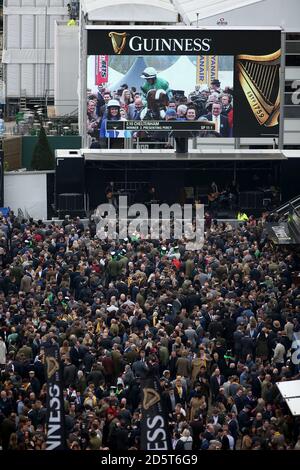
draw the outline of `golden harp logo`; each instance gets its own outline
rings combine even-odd
[[[146,410],[147,410],[158,402],[160,401],[160,397],[158,393],[154,389],[150,388],[144,388],[143,392],[144,392],[143,404],[143,408]]]
[[[57,361],[54,357],[50,356],[46,358],[47,368],[47,377],[50,379],[59,369],[59,365]]]
[[[127,34],[126,32],[121,33],[115,32],[111,32],[110,31],[109,36],[111,39],[112,44],[114,52],[119,55],[121,54],[126,44],[126,40]]]
[[[260,125],[267,127],[277,126],[280,112],[280,63],[281,49],[271,54],[262,56],[244,55],[238,55],[236,63],[237,65],[237,72],[240,83],[243,90],[254,115]]]

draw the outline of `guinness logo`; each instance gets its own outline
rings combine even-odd
[[[160,401],[160,397],[159,395],[154,389],[150,388],[144,388],[143,393],[144,393],[143,404],[143,408],[146,410],[153,406]]]
[[[218,20],[217,23],[219,25],[223,25],[221,26],[226,25],[229,23],[224,19],[224,18],[220,18],[219,22]]]
[[[260,125],[271,127],[278,125],[280,109],[280,63],[281,49],[271,54],[262,56],[244,55],[237,55],[237,74],[242,88],[254,115]]]
[[[48,357],[46,358],[47,368],[47,377],[50,378],[59,370],[59,365],[57,361],[54,357]]]
[[[110,31],[109,36],[111,39],[112,44],[114,52],[119,55],[121,54],[126,44],[126,40],[127,34],[126,32],[122,33],[115,32],[111,32]]]

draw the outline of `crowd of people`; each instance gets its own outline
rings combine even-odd
[[[213,79],[210,86],[196,86],[194,91],[187,96],[181,91],[170,90],[168,82],[162,78],[157,76],[157,71],[152,67],[147,67],[141,77],[145,80],[145,84],[138,90],[125,84],[119,89],[113,92],[103,86],[99,86],[97,94],[88,93],[87,108],[87,131],[93,140],[108,138],[122,138],[131,136],[130,132],[109,130],[106,126],[107,121],[116,120],[120,121],[154,119],[184,121],[206,120],[215,122],[216,135],[223,137],[231,137],[233,133],[233,90],[228,87],[222,89],[219,79]],[[157,116],[149,104],[149,94],[151,90],[160,90],[164,96],[159,103]],[[157,102],[160,97],[156,97]]]
[[[161,398],[175,450],[263,450],[300,449],[300,420],[291,414],[277,387],[277,382],[299,378],[298,343],[293,339],[300,331],[300,286],[295,283],[293,272],[299,270],[299,258],[294,250],[273,248],[264,233],[267,214],[258,219],[251,217],[234,228],[228,223],[217,223],[206,213],[205,242],[201,251],[186,251],[184,240],[117,239],[103,241],[97,238],[94,220],[85,226],[79,218],[66,218],[61,225],[54,223],[46,226],[42,221],[18,220],[12,212],[0,220],[0,368],[0,441],[3,450],[42,450],[46,445],[47,388],[45,383],[44,346],[49,339],[59,346],[63,369],[63,388],[67,445],[72,450],[89,449],[94,450],[105,449],[125,451],[140,448],[141,424],[141,382],[148,374],[158,376],[161,389]]]

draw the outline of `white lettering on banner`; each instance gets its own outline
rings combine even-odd
[[[47,450],[53,450],[55,449],[61,445],[61,441],[60,440],[51,442],[48,441],[48,438],[47,440]]]
[[[143,38],[140,36],[133,36],[129,42],[129,47],[132,51],[137,52],[180,52],[206,52],[210,50],[210,46],[211,38],[206,38],[202,39],[198,38],[194,39],[190,38],[176,39],[172,38],[168,39],[160,38]]]
[[[50,401],[50,421],[55,422],[60,422],[60,417],[61,419],[60,412],[60,402],[59,398],[52,398]]]
[[[147,442],[147,450],[168,450],[167,441],[167,436],[165,430],[164,431],[165,426],[165,422],[162,416],[157,415],[153,418],[147,418],[147,426],[150,430],[147,431],[147,440],[150,442]],[[159,437],[160,441],[154,443]]]
[[[61,403],[59,397],[60,389],[58,385],[52,385],[49,389],[49,398],[50,396],[49,405],[49,419],[47,435],[47,450],[52,450],[62,445],[62,435],[61,424],[55,424],[60,423],[61,419]]]
[[[48,433],[47,438],[50,439],[57,438],[57,436],[53,436],[51,435],[57,432],[60,428],[60,426],[58,425],[50,425],[48,429]]]

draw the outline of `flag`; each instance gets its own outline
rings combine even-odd
[[[161,399],[161,391],[158,378],[154,376],[149,376],[146,378],[141,380],[142,398],[142,408],[141,431],[141,450],[152,451],[164,451],[173,450],[172,447],[171,435],[169,431],[167,417]]]
[[[100,85],[108,82],[108,55],[98,55],[96,56],[95,57],[95,83],[96,85]]]
[[[47,433],[46,450],[64,450],[68,447],[66,446],[65,419],[62,380],[62,372],[58,345],[45,345],[45,363],[47,383]]]
[[[209,60],[208,67],[208,84],[210,87],[212,80],[217,79],[218,79],[218,56],[208,56]]]
[[[199,85],[203,85],[208,83],[208,79],[207,75],[208,71],[208,64],[209,56],[197,56],[196,69],[196,84]]]

